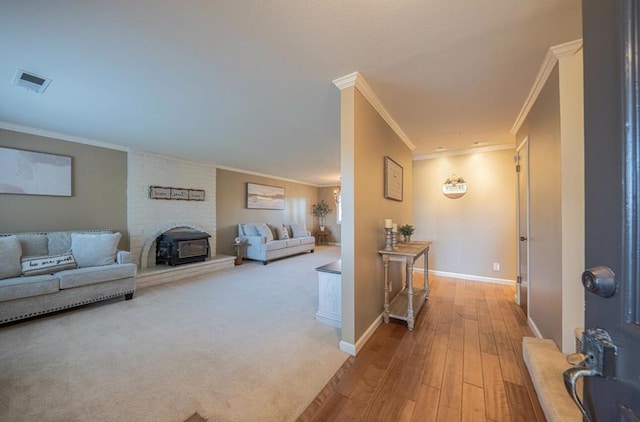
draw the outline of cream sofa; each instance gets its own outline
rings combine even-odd
[[[270,260],[308,252],[313,253],[315,248],[315,239],[306,228],[304,223],[281,224],[255,223],[238,224],[238,234],[239,240],[245,244],[243,256],[249,259],[262,261],[264,265],[268,264]]]
[[[72,231],[0,234],[0,324],[120,296],[131,300],[135,291],[135,279],[137,268],[131,261],[130,252],[118,251],[117,246],[122,234],[103,230],[96,231]]]

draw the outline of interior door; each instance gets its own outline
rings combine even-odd
[[[638,78],[638,48],[639,0],[614,0],[604,1],[582,0],[583,18],[585,113],[585,266],[597,268],[583,275],[582,281],[585,286],[585,325],[587,329],[598,327],[607,331],[611,341],[602,342],[594,336],[595,347],[583,348],[588,354],[583,375],[593,375],[584,378],[584,401],[591,421],[637,421],[640,414],[640,231],[639,217],[640,179],[639,131],[640,125]],[[609,287],[605,267],[611,270],[616,284],[615,289]]]
[[[529,144],[529,137],[527,136],[517,149],[516,154],[517,196],[517,237],[516,241],[518,246],[517,261],[517,278],[516,301],[523,309],[525,315],[528,315],[528,284],[529,278],[528,274],[529,252]]]

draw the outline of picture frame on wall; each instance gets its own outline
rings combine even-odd
[[[72,197],[72,157],[68,156],[3,147],[0,147],[0,194],[11,194],[57,196]]]
[[[384,198],[397,201],[403,201],[403,167],[401,166],[395,161],[386,155],[384,161]]]
[[[259,209],[284,210],[285,206],[285,188],[252,183],[247,182],[246,187],[247,209]]]

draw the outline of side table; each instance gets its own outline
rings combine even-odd
[[[316,244],[319,245],[327,245],[327,238],[329,233],[325,228],[325,231],[320,231],[316,232]]]
[[[244,243],[242,242],[234,242],[233,244],[235,251],[235,257],[236,255],[235,261],[235,265],[241,265],[243,261],[243,251]]]

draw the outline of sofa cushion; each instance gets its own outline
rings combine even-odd
[[[290,238],[289,231],[286,225],[282,225],[276,226],[276,228],[278,239],[282,240]]]
[[[266,223],[263,223],[256,225],[256,229],[259,235],[265,237],[267,242],[273,241],[274,240],[273,233]]]
[[[308,232],[305,223],[294,223],[296,224],[291,224],[291,228],[293,236],[293,238],[299,238],[308,236]]]
[[[286,242],[286,246],[289,247],[297,246],[301,244],[301,243],[300,239],[295,239],[296,238],[292,239],[287,239]]]
[[[48,249],[50,255],[57,255],[65,253],[71,250],[71,232],[67,231],[63,231],[59,232],[52,232],[48,233]]]
[[[0,236],[0,280],[20,276],[22,271],[20,263],[20,259],[22,254],[22,250],[20,242],[16,236],[12,235],[8,236]]]
[[[136,275],[136,264],[122,264],[120,265],[114,264],[89,268],[81,268],[63,271],[56,273],[60,280],[60,289],[67,289],[104,282],[132,277]]]
[[[302,245],[308,244],[310,245],[314,245],[315,243],[315,237],[311,236],[305,236],[307,237],[303,237],[299,238],[301,246]]]
[[[70,252],[65,254],[44,256],[28,257],[21,258],[22,274],[28,276],[43,274],[51,274],[63,270],[76,268],[76,263],[73,255]]]
[[[272,251],[282,249],[287,247],[287,243],[286,245],[287,240],[273,240],[273,241],[263,244],[264,250],[267,251]]]
[[[0,302],[29,297],[58,292],[59,288],[59,279],[55,276],[49,274],[26,277],[16,277],[3,280],[0,280]]]
[[[22,256],[45,256],[49,254],[48,249],[48,237],[44,234],[38,234],[26,233],[24,234],[17,234],[16,236],[19,240],[21,245],[22,251]]]
[[[100,266],[114,264],[116,255],[117,247],[121,237],[121,233],[105,234],[71,233],[71,249],[79,268]]]

